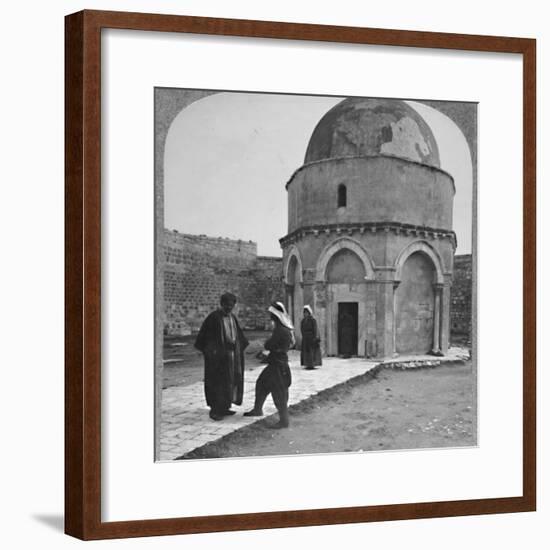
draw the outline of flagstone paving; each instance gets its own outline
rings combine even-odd
[[[245,370],[245,387],[242,407],[232,406],[237,414],[226,417],[221,421],[213,421],[208,417],[209,410],[205,403],[203,382],[198,382],[190,385],[170,387],[162,391],[162,418],[160,442],[160,460],[165,461],[173,460],[195,449],[277,412],[269,397],[264,407],[264,417],[244,417],[243,413],[253,407],[255,382],[263,366],[259,367]],[[289,406],[294,405],[322,391],[335,386],[380,367],[414,368],[439,365],[444,362],[461,361],[469,358],[468,350],[461,348],[451,348],[445,357],[423,356],[409,356],[390,359],[384,361],[361,358],[342,359],[330,357],[323,358],[323,366],[314,370],[305,370],[299,363],[299,359],[293,358],[290,363],[292,374],[292,384],[289,391]]]

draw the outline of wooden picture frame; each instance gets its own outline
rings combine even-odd
[[[66,293],[65,398],[65,533],[85,540],[287,527],[533,511],[536,506],[536,221],[535,213],[536,143],[536,98],[535,83],[536,41],[530,39],[272,22],[86,10],[67,16],[65,29],[66,81],[66,234],[65,289]],[[515,497],[303,510],[113,522],[101,522],[101,160],[101,29],[131,30],[312,41],[521,54],[523,61],[523,424],[523,496]]]

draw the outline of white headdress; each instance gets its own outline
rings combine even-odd
[[[268,307],[269,312],[274,315],[278,318],[282,325],[291,330],[295,329],[294,328],[292,322],[290,318],[286,312],[284,305],[280,302],[276,302]]]
[[[308,305],[304,305],[303,309],[309,311],[310,315],[313,316],[313,312],[311,307]]]

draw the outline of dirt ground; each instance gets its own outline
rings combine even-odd
[[[244,428],[192,452],[182,458],[211,458],[284,455],[320,453],[472,446],[476,444],[477,430],[474,379],[471,362],[440,366],[435,368],[407,370],[380,370],[373,376],[368,374],[317,395],[291,408],[290,428],[282,430],[271,430],[266,427],[276,420],[276,415]]]

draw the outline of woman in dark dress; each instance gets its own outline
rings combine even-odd
[[[291,373],[288,360],[288,350],[292,345],[293,337],[291,329],[292,325],[280,305],[275,303],[270,306],[268,310],[274,326],[271,337],[264,344],[265,349],[269,351],[268,363],[259,376],[255,388],[255,401],[254,408],[243,415],[246,416],[263,416],[263,406],[267,397],[271,393],[275,405],[279,414],[279,422],[268,427],[276,429],[289,427],[288,402],[289,393],[288,389],[291,384]]]
[[[301,350],[301,365],[305,367],[306,370],[312,370],[317,366],[321,366],[322,364],[320,345],[320,337],[316,319],[313,317],[311,307],[307,304],[304,308],[304,316],[301,322],[302,345]]]

